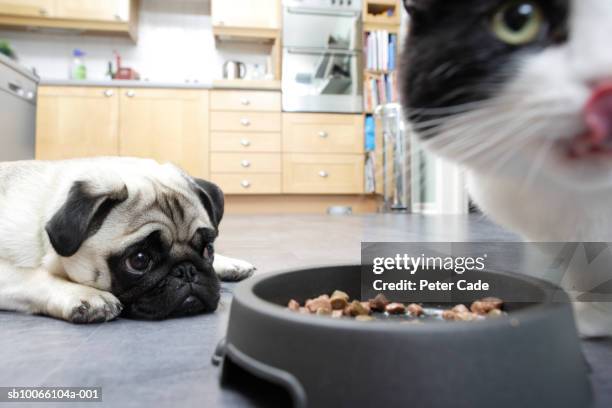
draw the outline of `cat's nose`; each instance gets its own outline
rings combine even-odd
[[[590,141],[594,144],[600,144],[612,141],[612,80],[608,80],[600,83],[595,86],[592,94],[585,107],[584,114],[585,121],[589,130]]]
[[[572,142],[570,148],[570,155],[573,157],[582,157],[592,154],[612,154],[612,80],[607,80],[597,84],[593,87],[593,91],[585,106],[583,116],[586,127],[586,131]]]

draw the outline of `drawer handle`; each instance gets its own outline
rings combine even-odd
[[[319,171],[318,175],[323,178],[325,178],[329,177],[329,173],[323,170]]]
[[[251,162],[247,160],[242,160],[241,162],[241,166],[244,168],[249,168],[251,166]]]
[[[107,97],[112,97],[114,94],[113,90],[109,89],[108,89],[104,91],[104,96]]]
[[[126,92],[127,97],[133,98],[135,95],[135,91],[131,90],[130,90]]]
[[[242,126],[250,126],[251,122],[248,118],[242,118],[240,122]]]
[[[44,8],[40,8],[42,9],[39,9],[39,14],[42,16],[47,16],[48,14],[48,10]]]
[[[240,102],[241,104],[245,106],[249,106],[251,102],[250,101],[250,100],[246,98],[242,98]]]
[[[240,144],[245,147],[249,147],[251,144],[250,140],[246,139],[241,139]]]
[[[246,189],[250,188],[251,184],[248,180],[244,180],[240,183],[242,187]]]
[[[318,133],[319,137],[324,139],[328,137],[329,136],[327,132],[325,131],[321,131]]]

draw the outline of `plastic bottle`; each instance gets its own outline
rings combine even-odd
[[[371,115],[367,115],[365,119],[365,151],[374,151],[376,148],[376,137],[375,120]]]
[[[87,79],[87,70],[84,59],[85,54],[82,50],[78,49],[73,49],[73,58],[70,69],[70,79],[77,80],[83,80]]]

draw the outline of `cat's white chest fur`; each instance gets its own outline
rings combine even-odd
[[[471,170],[467,172],[468,188],[471,195],[479,206],[491,219],[513,231],[519,232],[525,240],[545,242],[603,241],[608,242],[612,241],[612,190],[584,191],[578,194],[552,182],[539,179],[528,183],[522,180],[500,176],[491,176],[476,170]]]

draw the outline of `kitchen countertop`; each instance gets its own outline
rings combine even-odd
[[[106,324],[74,325],[44,317],[4,312],[0,312],[0,386],[102,386],[103,402],[91,406],[132,408],[149,407],[237,407],[269,406],[255,398],[261,394],[256,382],[244,381],[256,391],[245,394],[234,388],[220,387],[219,368],[212,365],[210,359],[217,343],[225,334],[234,284],[224,283],[221,304],[217,313],[188,318],[149,322],[120,319]],[[244,216],[228,215],[223,221],[216,249],[225,255],[247,259],[258,267],[257,273],[277,271],[281,269],[326,264],[360,263],[360,242],[443,241],[517,241],[517,237],[492,224],[481,216],[442,216],[430,217],[414,215],[377,214],[371,215],[338,217],[330,216]],[[584,355],[591,368],[591,376],[597,408],[612,407],[612,339],[583,341]],[[45,408],[66,406],[61,404],[42,404]],[[22,403],[14,406],[34,406]]]
[[[252,90],[263,90],[276,91],[280,90],[280,82],[276,81],[258,81],[240,80],[236,81],[218,80],[207,82],[194,83],[180,82],[154,81],[132,80],[81,80],[59,79],[42,79],[39,86],[61,86],[90,87],[150,88],[177,89],[229,89]]]
[[[23,75],[29,79],[35,82],[39,82],[39,78],[31,71],[25,67],[19,64],[20,63],[9,58],[3,54],[0,54],[0,63]]]
[[[103,87],[148,88],[160,88],[183,89],[212,89],[212,82],[200,83],[172,82],[156,81],[128,80],[72,80],[68,79],[64,80],[60,79],[42,79],[39,86],[64,86],[87,87]]]

